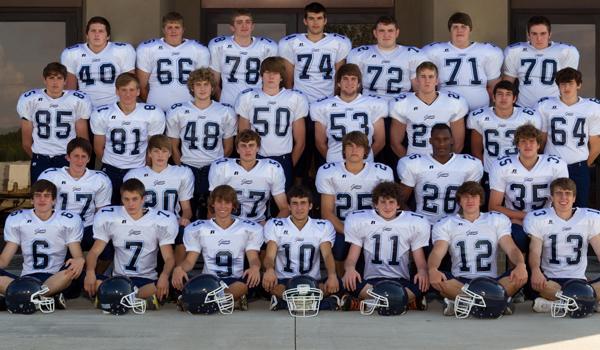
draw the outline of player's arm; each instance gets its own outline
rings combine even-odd
[[[437,290],[443,289],[441,283],[447,279],[444,273],[440,272],[439,269],[442,260],[448,251],[449,245],[448,241],[442,240],[436,240],[434,243],[433,248],[429,255],[427,263],[428,269],[429,281],[433,287]]]
[[[496,84],[501,80],[499,76],[498,78],[492,80],[488,80],[487,82],[486,89],[488,93],[489,98],[490,102],[493,98],[493,90]]]
[[[332,251],[332,242],[323,242],[319,246],[323,260],[325,264],[327,274],[327,278],[325,282],[325,291],[330,294],[337,293],[339,290],[339,282],[337,276],[335,262]]]
[[[356,288],[356,284],[362,282],[361,274],[356,271],[356,264],[360,255],[362,248],[354,244],[351,244],[348,255],[344,263],[344,267],[345,271],[344,275],[342,279],[345,290],[354,291]]]
[[[11,242],[7,241],[0,255],[0,269],[5,269],[10,263],[12,259],[16,253],[19,247],[19,245],[13,242]]]
[[[65,86],[66,90],[77,90],[78,88],[78,80],[76,76],[72,73],[67,73],[66,81],[66,85]]]
[[[26,154],[31,158],[32,156],[33,132],[33,123],[30,121],[25,119],[21,119],[21,131],[22,143],[22,147]]]
[[[96,239],[92,247],[89,251],[86,257],[86,274],[84,282],[84,290],[91,296],[95,295],[96,291],[96,276],[95,271],[97,263],[98,258],[105,248],[108,243],[102,240]]]
[[[140,98],[142,101],[146,101],[148,96],[149,90],[149,84],[148,84],[150,76],[150,73],[144,71],[140,69],[136,69],[136,74],[139,80],[140,84]]]
[[[327,140],[327,136],[326,127],[318,121],[314,123],[315,131],[315,145],[320,154],[325,158],[327,157],[328,145]]]
[[[589,136],[588,145],[589,149],[589,153],[587,161],[587,165],[591,167],[594,163],[596,159],[600,153],[600,135],[596,135],[592,136]]]
[[[173,162],[177,165],[181,165],[181,153],[180,146],[181,142],[179,138],[169,138],[171,143],[172,149],[172,158]]]
[[[335,231],[339,233],[344,233],[344,224],[337,216],[335,210],[335,196],[330,194],[321,194],[321,217],[329,221],[333,224]]]
[[[160,250],[164,263],[163,269],[156,284],[157,289],[156,294],[159,300],[163,300],[168,295],[169,289],[169,278],[173,269],[175,265],[175,260],[174,255],[173,248],[171,244],[160,245]]]
[[[181,290],[183,289],[184,282],[189,279],[187,273],[193,269],[197,261],[200,254],[199,252],[191,251],[187,251],[185,258],[178,266],[173,269],[172,279],[172,283],[175,288]]]
[[[262,285],[264,289],[269,293],[277,283],[277,277],[275,271],[275,261],[278,247],[275,241],[270,240],[267,244],[265,256],[263,260],[263,267],[265,271],[263,277]]]
[[[80,118],[75,122],[75,126],[76,134],[78,137],[83,138],[87,140],[89,140],[89,133],[88,120],[86,119]]]
[[[408,186],[401,183],[400,182],[401,190],[401,201],[400,206],[401,204],[401,209],[405,210],[409,210],[408,202],[410,197],[413,192],[413,187]]]
[[[244,117],[243,117],[238,114],[238,133],[244,130],[250,129],[251,127],[249,120]]]
[[[482,135],[477,131],[473,129],[471,132],[471,154],[483,162],[483,154],[484,150],[483,139]]]
[[[285,73],[285,80],[284,78],[285,86],[288,90],[289,89],[293,88],[294,84],[294,64],[293,64],[286,59],[284,59]]]
[[[85,261],[80,242],[73,242],[66,245],[72,257],[66,261],[65,265],[70,273],[71,272],[71,279],[77,279],[80,275],[84,267]]]
[[[215,82],[213,93],[213,95],[216,101],[219,101],[221,96],[222,91],[221,86],[221,76],[220,72],[217,72],[212,69],[210,69],[212,75]]]
[[[457,153],[461,152],[464,146],[465,130],[465,124],[464,117],[460,119],[452,122],[450,122],[450,127],[452,131],[453,141],[454,141],[453,146],[453,152]]]
[[[430,283],[428,273],[428,266],[427,262],[423,248],[419,248],[411,252],[415,263],[417,270],[413,283],[419,286],[419,288],[422,292],[426,292],[429,288]]]
[[[540,268],[543,243],[542,239],[539,238],[532,235],[530,235],[529,256],[529,264],[531,271],[531,282],[533,289],[539,291],[544,289],[547,281]]]
[[[343,59],[341,60],[334,65],[336,73],[346,62],[346,59]]]
[[[278,217],[282,218],[290,215],[289,210],[289,208],[286,195],[285,193],[281,193],[277,195],[272,196],[279,210]]]
[[[233,150],[234,141],[234,137],[224,138],[223,141],[224,157],[228,157],[232,154]]]
[[[292,123],[293,148],[291,155],[292,161],[292,165],[295,166],[299,160],[304,150],[305,146],[306,133],[305,122],[305,118],[299,118]]]
[[[488,206],[490,211],[497,211],[509,217],[513,223],[522,224],[523,221],[526,215],[526,213],[522,211],[513,210],[509,209],[502,205],[504,198],[504,192],[500,192],[492,189],[490,195],[489,204]]]
[[[103,157],[105,147],[106,139],[105,135],[94,135],[93,145],[94,147],[94,152],[96,155],[97,159],[102,159]]]
[[[244,271],[243,277],[245,277],[247,282],[246,283],[249,288],[252,288],[258,286],[260,282],[260,269],[261,265],[259,256],[259,252],[256,250],[246,250],[246,256],[249,264],[249,268]]]
[[[179,219],[179,225],[181,226],[185,226],[189,225],[192,217],[192,213],[191,204],[190,200],[183,200],[185,201],[180,201],[181,212],[181,216]]]
[[[510,83],[514,83],[516,81],[516,77],[509,76],[505,74],[502,76],[502,80],[506,80],[512,82]]]
[[[510,276],[511,281],[516,282],[516,284],[522,285],[527,282],[527,273],[525,261],[524,256],[514,242],[510,234],[502,237],[498,242],[501,248],[505,253],[510,261],[515,267],[511,273]]]
[[[600,260],[600,234],[597,234],[589,240],[589,245],[593,248],[596,255],[599,260]]]
[[[397,120],[392,118],[390,130],[390,145],[394,153],[400,158],[406,155],[407,151],[403,144],[405,136],[406,130],[406,124],[402,123]]]
[[[374,123],[373,128],[374,128],[373,135],[373,141],[371,147],[374,155],[376,155],[384,148],[386,141],[384,121],[384,117],[381,117]]]

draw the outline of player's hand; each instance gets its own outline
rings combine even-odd
[[[420,290],[425,293],[429,288],[429,284],[430,284],[428,273],[426,270],[422,269],[423,270],[418,270],[417,274],[414,277],[414,283],[418,285]]]
[[[169,283],[168,276],[161,274],[156,284],[157,292],[156,290],[156,295],[158,299],[162,301],[164,298],[168,296],[169,290]]]
[[[541,271],[541,270],[537,269],[536,270],[532,270],[531,283],[533,289],[538,292],[543,290],[546,286],[547,281],[546,278]]]
[[[80,275],[83,270],[84,264],[85,264],[85,260],[82,256],[77,258],[72,258],[67,260],[65,264],[66,270],[71,274],[71,278],[73,279],[77,279]]]
[[[179,225],[185,227],[191,223],[192,222],[188,219],[183,217],[180,217],[179,220]]]
[[[523,263],[516,265],[516,266],[511,272],[510,277],[509,275],[509,280],[515,284],[520,285],[524,285],[527,281],[528,276],[525,264]]]
[[[357,282],[360,283],[362,282],[362,279],[359,273],[354,269],[350,270],[346,270],[346,271],[342,279],[343,285],[346,290],[350,291],[354,291],[356,288]]]
[[[260,268],[258,267],[250,267],[249,269],[245,270],[243,275],[242,278],[247,278],[246,281],[248,288],[253,288],[257,286],[260,282]]]
[[[325,292],[328,294],[334,294],[338,292],[339,290],[339,282],[336,274],[333,275],[329,275],[325,283]]]
[[[442,290],[442,282],[446,281],[447,279],[446,275],[438,270],[439,269],[430,269],[428,274],[430,283],[437,291]]]
[[[96,276],[94,271],[92,270],[93,271],[88,271],[86,272],[86,276],[84,280],[84,289],[88,294],[91,298],[95,295],[96,291],[96,280],[97,282]]]
[[[269,292],[274,288],[277,283],[277,277],[275,273],[274,269],[270,268],[265,271],[265,272],[263,276],[262,283],[263,288],[268,292]]]
[[[187,273],[179,266],[177,266],[173,271],[172,278],[171,282],[176,289],[181,290],[183,289],[184,283],[185,282],[189,279]]]

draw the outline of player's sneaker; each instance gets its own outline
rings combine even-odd
[[[455,316],[454,303],[455,305],[454,300],[451,300],[447,298],[444,298],[443,315],[446,316]]]
[[[348,295],[344,295],[341,300],[341,305],[342,305],[341,309],[344,311],[360,311],[360,299],[352,297],[353,296]]]
[[[248,300],[246,295],[242,295],[234,304],[234,309],[241,311],[247,311],[248,309]]]
[[[551,312],[552,305],[551,301],[541,297],[537,297],[534,301],[532,307],[533,311],[539,313],[547,313]]]
[[[271,302],[269,308],[270,311],[287,310],[287,302],[281,298],[277,298],[274,294],[271,297]]]
[[[55,305],[55,308],[59,310],[66,310],[67,308],[65,299],[63,293],[60,293],[53,296]]]
[[[424,295],[420,295],[422,296],[416,298],[408,304],[408,310],[421,310],[419,311],[427,310],[428,306],[427,301]]]
[[[503,315],[510,315],[514,314],[515,309],[515,305],[512,301],[512,298],[508,298],[507,306],[505,310],[504,311]]]
[[[146,306],[148,310],[158,310],[161,308],[162,304],[158,299],[154,293],[153,295],[147,298],[146,299]]]
[[[512,302],[516,304],[525,302],[525,295],[522,288],[512,297]]]

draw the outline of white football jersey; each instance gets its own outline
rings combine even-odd
[[[117,103],[110,105],[101,107],[92,113],[90,120],[90,127],[94,135],[101,135],[105,136],[105,147],[102,162],[121,169],[129,169],[143,167],[146,162],[146,153],[148,140],[151,136],[164,133],[165,127],[165,117],[163,111],[154,105],[138,103],[135,110],[127,115],[122,112]]]
[[[365,210],[351,213],[347,218],[345,224],[345,241],[363,248],[364,259],[365,263],[363,279],[382,278],[404,278],[410,280],[409,265],[410,253],[429,245],[430,233],[430,223],[421,216],[409,211],[403,211],[394,219],[388,221],[379,216],[375,210]]]
[[[285,177],[283,169],[279,163],[270,159],[257,159],[256,165],[248,172],[239,164],[237,159],[229,158],[223,158],[212,163],[209,173],[209,191],[220,185],[228,185],[232,187],[236,190],[240,207],[239,217],[248,219],[257,222],[265,220],[266,216],[266,205],[270,198],[277,195],[285,193]]]
[[[380,163],[366,162],[362,171],[357,174],[353,174],[346,169],[344,161],[337,163],[326,163],[318,169],[315,182],[317,191],[321,194],[326,194],[335,196],[336,202],[335,206],[336,210],[336,215],[340,220],[344,220],[349,213],[356,210],[372,209],[372,191],[375,186],[381,182],[394,181],[393,170],[386,165]]]
[[[576,208],[571,218],[566,221],[559,217],[552,207],[534,211],[527,214],[524,221],[524,230],[532,236],[543,240],[543,245],[541,259],[541,269],[546,277],[551,278],[586,279],[587,257],[589,241],[600,233],[600,211],[586,208]]]
[[[186,102],[174,104],[167,114],[166,119],[166,135],[172,138],[179,138],[181,142],[181,159],[182,163],[198,168],[209,165],[211,162],[224,156],[223,143],[223,139],[227,139],[235,136],[237,129],[237,116],[232,108],[214,101],[206,109],[201,109],[197,107],[190,101]]]
[[[388,104],[385,99],[374,96],[368,96],[359,94],[352,102],[344,102],[338,95],[318,101],[310,105],[310,115],[311,119],[322,124],[326,130],[328,147],[326,161],[329,162],[336,162],[343,161],[342,139],[348,133],[352,131],[360,131],[367,135],[371,146],[374,132],[374,125],[379,119],[384,118],[388,115]],[[373,154],[371,150],[367,159],[373,161]]]
[[[283,89],[276,95],[272,96],[267,94],[260,88],[245,90],[239,95],[235,105],[235,110],[238,115],[248,121],[252,130],[256,131],[261,137],[261,146],[258,154],[264,157],[279,156],[292,153],[293,143],[292,124],[297,120],[308,116],[308,101],[301,92],[294,90]]]
[[[68,72],[76,76],[78,83],[78,89],[89,95],[93,104],[94,108],[104,105],[111,104],[118,101],[115,91],[115,82],[117,77],[123,73],[135,70],[136,53],[134,48],[129,43],[108,42],[106,47],[98,53],[95,53],[88,47],[87,43],[80,43],[65,49],[62,53],[61,58],[61,63],[66,66]]]
[[[389,107],[389,113],[391,117],[406,125],[406,131],[408,140],[407,154],[429,154],[433,151],[429,141],[431,134],[431,128],[438,123],[444,123],[448,125],[465,117],[469,111],[466,100],[458,94],[451,92],[438,93],[438,97],[429,105],[424,102],[413,93],[401,94],[391,101]]]
[[[550,206],[551,201],[550,194],[550,184],[553,180],[563,177],[568,178],[568,171],[566,163],[557,156],[545,155],[539,155],[536,165],[530,170],[526,169],[520,161],[518,155],[500,157],[495,163],[490,173],[490,189],[504,193],[504,204],[508,209],[517,210],[528,212]]]
[[[478,109],[470,113],[467,119],[467,128],[477,131],[481,135],[483,142],[483,152],[484,168],[485,172],[489,173],[495,161],[502,156],[518,154],[518,150],[513,141],[516,130],[520,125],[530,124],[536,127],[537,129],[542,130],[542,123],[541,116],[534,110],[526,108],[514,107],[512,115],[505,119],[497,116],[494,111],[494,107],[487,107],[482,109]]]
[[[320,244],[328,242],[333,245],[336,233],[333,226],[329,221],[309,218],[308,221],[301,230],[292,222],[291,217],[272,219],[267,222],[264,228],[264,232],[265,242],[272,241],[277,244],[277,252],[275,268],[276,274],[278,279],[285,279],[300,275],[307,275],[317,280],[321,280],[320,265]]]
[[[571,67],[577,70],[579,61],[579,53],[576,47],[564,43],[556,42],[551,42],[547,48],[540,50],[536,49],[528,42],[521,42],[510,45],[504,49],[504,55],[505,57],[503,71],[504,75],[519,79],[519,94],[517,103],[524,107],[535,108],[537,102],[544,97],[559,96],[558,86],[554,82],[556,72],[564,68]]]
[[[595,136],[600,135],[600,100],[596,99],[579,98],[578,102],[570,106],[563,103],[559,97],[550,97],[539,102],[537,109],[542,119],[542,131],[548,133],[548,139],[544,151],[545,154],[551,154],[560,156],[567,164],[571,164],[587,160],[589,154],[588,141],[590,136]]]
[[[133,178],[140,180],[145,185],[145,207],[168,211],[174,213],[178,216],[181,209],[179,202],[189,200],[193,197],[194,189],[194,176],[190,168],[185,166],[173,165],[168,165],[167,168],[159,173],[154,171],[151,167],[147,166],[131,170],[124,176],[123,181]]]
[[[94,239],[106,242],[112,241],[115,250],[113,275],[117,276],[138,277],[156,280],[158,276],[156,271],[158,254],[161,246],[173,244],[178,232],[178,224],[175,214],[164,211],[148,208],[143,216],[137,220],[132,219],[123,206],[110,206],[102,209],[96,214],[93,225]]]
[[[162,110],[167,110],[174,104],[192,99],[187,86],[188,75],[194,70],[208,67],[210,62],[210,55],[207,48],[195,40],[186,39],[176,47],[169,45],[163,38],[147,40],[137,47],[137,68],[149,74],[149,92],[147,100],[148,104],[157,104]]]
[[[323,38],[317,42],[313,42],[308,39],[306,34],[298,34],[287,35],[279,41],[279,55],[294,65],[294,88],[304,93],[308,99],[310,103],[327,96],[333,96],[334,90],[335,64],[345,59],[351,49],[351,41],[346,37],[342,35],[333,33],[325,33]]]
[[[56,99],[52,98],[46,94],[45,89],[35,89],[24,93],[19,99],[17,105],[17,112],[20,118],[30,121],[33,125],[33,139],[32,152],[38,154],[49,156],[63,155],[66,154],[66,147],[69,141],[76,137],[76,131],[75,124],[80,119],[89,119],[92,112],[92,105],[90,99],[83,93],[76,91],[64,90],[63,95]]]
[[[398,94],[402,92],[406,92],[410,91],[412,87],[411,82],[416,76],[416,69],[422,62],[427,61],[427,58],[417,47],[397,45],[396,48],[390,51],[384,51],[379,49],[377,45],[366,45],[352,49],[348,55],[347,59],[347,63],[352,63],[358,65],[362,73],[363,93],[373,94],[390,100]]]
[[[502,50],[493,44],[487,43],[474,42],[464,49],[458,48],[450,42],[436,42],[423,47],[422,51],[438,68],[441,91],[453,91],[459,94],[467,100],[470,110],[481,108],[489,106],[490,100],[487,90],[487,82],[500,77],[504,56]]]
[[[497,252],[500,238],[511,234],[511,220],[503,214],[496,212],[483,213],[473,222],[464,219],[458,214],[450,215],[435,223],[432,229],[432,242],[443,241],[448,242],[452,265],[451,271],[454,277],[462,277],[471,279],[483,276],[493,278],[498,277],[497,262]]]
[[[246,220],[235,219],[234,223],[229,227],[224,229],[215,223],[213,219],[207,220],[198,220],[185,227],[183,238],[184,246],[188,252],[192,251],[202,254],[204,265],[202,273],[216,275],[222,278],[241,278],[244,270],[244,259],[247,251],[253,250],[259,252],[263,242],[263,235],[262,226],[253,222]]]
[[[81,220],[78,215],[64,211],[55,211],[49,219],[45,221],[38,218],[33,209],[17,210],[10,214],[6,220],[4,227],[4,241],[20,245],[23,261],[21,276],[36,273],[57,273],[65,263],[65,259],[68,249],[67,245],[73,243],[79,243],[84,235]]]
[[[234,104],[238,95],[243,91],[249,88],[260,87],[262,82],[260,72],[261,62],[268,57],[277,56],[278,48],[278,44],[270,39],[262,37],[252,37],[252,43],[245,47],[241,46],[235,41],[233,36],[220,36],[212,39],[208,44],[208,48],[210,52],[210,68],[214,71],[220,73],[222,85],[222,89],[220,99],[220,103]]]
[[[61,168],[49,168],[40,175],[39,179],[44,179],[53,183],[57,188],[57,206],[60,205],[60,209],[79,214],[83,222],[85,227],[91,226],[95,212],[100,208],[111,204],[112,184],[110,180],[106,174],[100,171],[92,170],[87,169],[82,177],[78,179],[73,178],[68,171],[68,166]]]
[[[397,166],[397,174],[404,185],[414,188],[414,192],[416,203],[416,213],[423,215],[432,225],[442,217],[458,212],[458,207],[456,197],[456,191],[465,181],[480,181],[483,175],[483,166],[479,159],[467,154],[453,154],[449,161],[444,164],[440,163],[430,155],[411,154],[399,159]]]

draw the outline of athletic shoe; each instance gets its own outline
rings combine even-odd
[[[551,312],[552,305],[552,301],[546,299],[541,297],[537,297],[534,301],[532,307],[533,311],[539,313],[547,313]]]
[[[454,303],[455,305],[454,300],[451,300],[447,298],[444,298],[444,302],[443,315],[446,316],[455,316]]]
[[[63,293],[60,293],[53,296],[55,304],[55,308],[59,310],[66,310],[67,308],[65,299]]]

